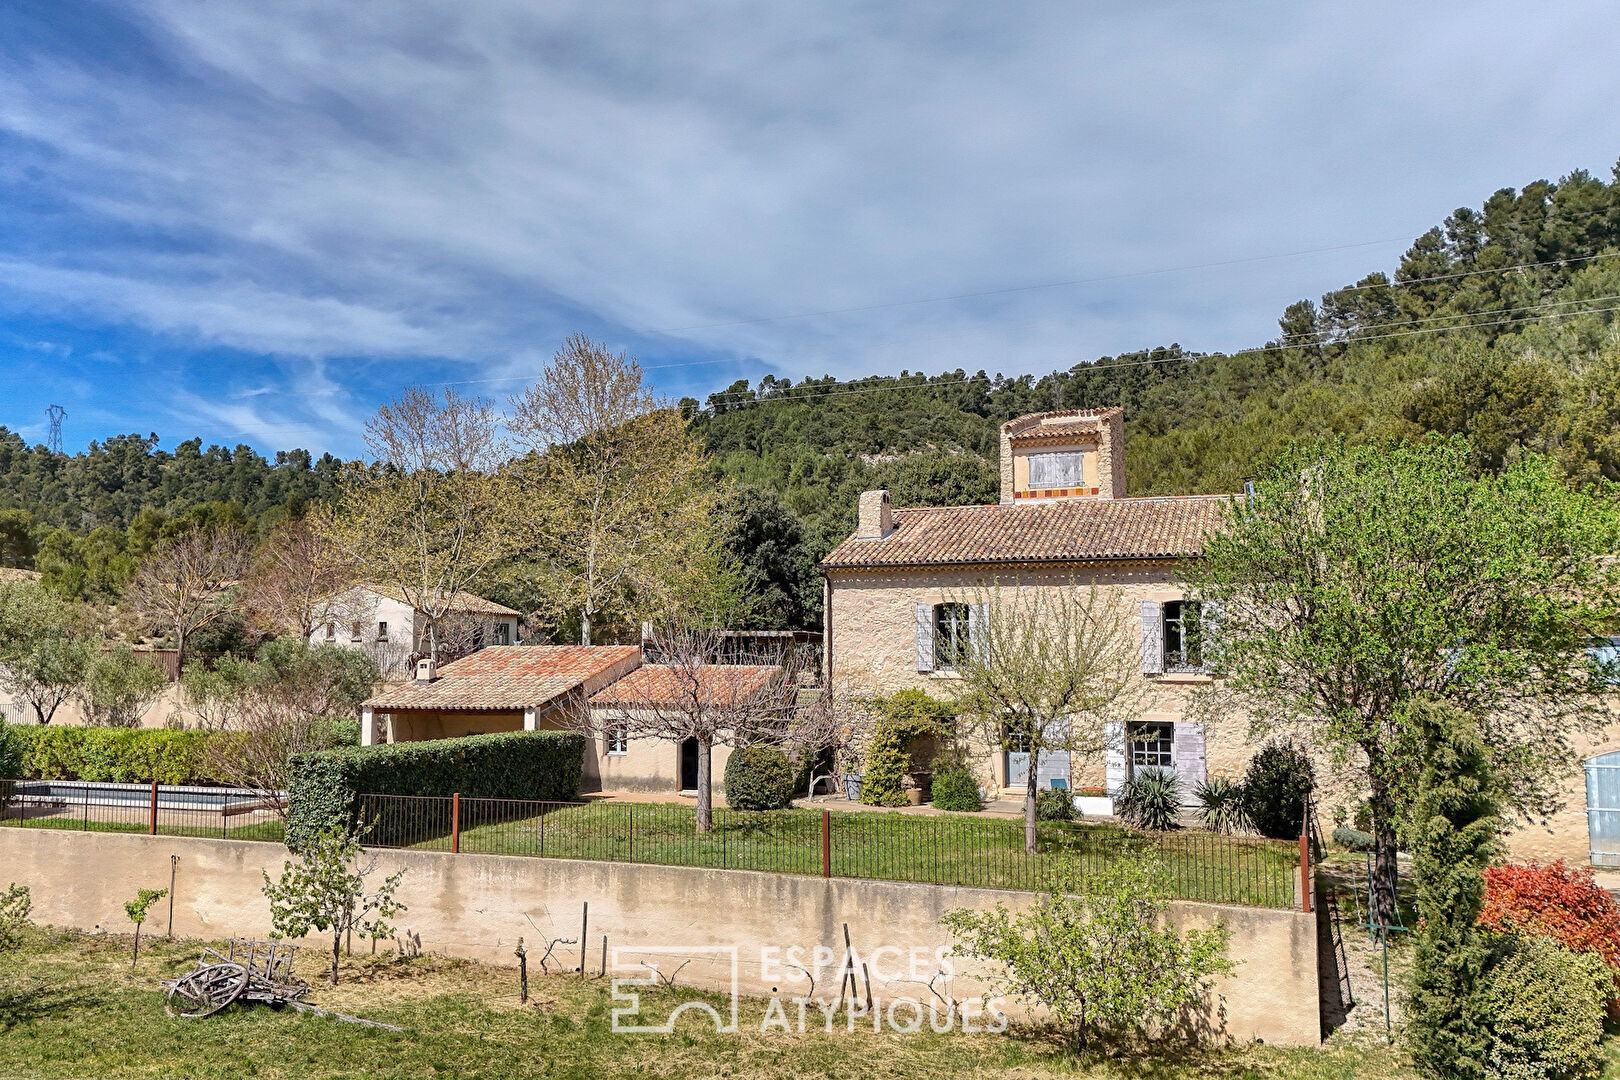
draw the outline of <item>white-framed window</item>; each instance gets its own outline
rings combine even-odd
[[[388,629],[388,623],[385,621],[379,621],[377,625],[377,636],[376,641],[383,642],[387,641],[389,636]]]
[[[1131,723],[1127,729],[1130,765],[1133,773],[1142,769],[1160,769],[1169,770],[1174,767],[1174,724],[1169,722],[1144,721]]]
[[[1056,450],[1027,454],[1029,489],[1048,489],[1075,488],[1084,486],[1084,452],[1076,450]]]
[[[934,665],[936,669],[953,669],[960,666],[969,658],[970,638],[969,604],[950,601],[934,606]]]
[[[1203,670],[1200,637],[1200,604],[1196,601],[1168,601],[1163,606],[1163,648],[1164,670],[1171,672],[1199,672]]]
[[[628,754],[628,729],[623,723],[614,723],[609,725],[604,733],[604,750],[606,754],[617,756]]]

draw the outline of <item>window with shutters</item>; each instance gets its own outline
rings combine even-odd
[[[1131,771],[1149,768],[1168,770],[1174,768],[1174,724],[1167,722],[1138,722],[1130,725],[1128,731]]]
[[[952,669],[960,666],[969,659],[970,637],[970,620],[969,605],[965,603],[945,603],[934,606],[934,664],[936,669]]]
[[[1084,455],[1082,451],[1063,450],[1028,454],[1028,487],[1033,490],[1075,488],[1084,486]]]
[[[1164,670],[1171,672],[1200,672],[1204,670],[1200,645],[1200,604],[1196,601],[1171,601],[1163,604],[1163,646]]]

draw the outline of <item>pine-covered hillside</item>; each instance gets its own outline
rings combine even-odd
[[[1332,432],[1355,439],[1439,432],[1466,435],[1486,470],[1524,451],[1555,455],[1574,482],[1620,479],[1620,172],[1609,182],[1579,173],[1493,194],[1480,208],[1461,208],[1416,241],[1390,274],[1382,271],[1281,312],[1276,339],[1235,355],[1196,355],[1174,345],[1097,361],[1036,378],[961,371],[880,377],[839,385],[830,380],[740,382],[704,402],[684,401],[722,476],[734,482],[735,547],[760,591],[771,595],[758,620],[766,625],[816,625],[820,619],[814,562],[852,527],[857,493],[887,486],[900,506],[995,500],[996,427],[1011,416],[1050,408],[1123,405],[1127,411],[1129,489],[1134,494],[1232,491],[1289,439]],[[81,597],[108,599],[153,538],[197,520],[231,518],[259,529],[330,492],[343,463],[292,449],[267,460],[244,445],[231,450],[187,441],[170,454],[156,449],[156,437],[117,435],[77,455],[54,455],[0,427],[0,565],[37,565]]]

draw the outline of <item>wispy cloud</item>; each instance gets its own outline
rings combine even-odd
[[[1613,54],[1620,32],[1602,4],[1425,6],[1384,2],[1351,9],[1158,3],[1111,9],[1065,3],[592,4],[494,0],[464,4],[156,0],[138,6],[57,0],[0,11],[0,320],[127,332],[146,363],[228,349],[233,357],[183,366],[184,409],[244,431],[312,423],[324,444],[347,447],[378,394],[407,381],[467,381],[501,397],[541,362],[562,335],[579,328],[635,350],[669,390],[702,392],[743,376],[949,369],[1038,370],[1155,343],[1228,348],[1264,339],[1282,305],[1393,259],[1401,242],[1210,267],[1205,264],[1405,237],[1499,185],[1614,158],[1620,75],[1610,64],[1562,61]],[[1090,284],[916,304],[907,301],[1079,279]]]

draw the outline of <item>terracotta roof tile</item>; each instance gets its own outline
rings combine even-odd
[[[590,704],[594,706],[628,706],[675,703],[686,689],[687,680],[680,677],[684,669],[662,665],[644,665],[591,696]],[[715,665],[699,669],[703,692],[713,700],[734,700],[742,698],[758,689],[780,669],[766,666]]]
[[[436,680],[426,683],[411,681],[388,689],[364,704],[378,710],[504,710],[542,707],[564,694],[587,687],[587,683],[611,673],[613,669],[638,663],[641,650],[636,646],[511,646],[490,646],[441,667]]]
[[[1201,554],[1203,537],[1220,526],[1229,495],[1108,499],[1080,499],[1029,504],[899,509],[894,511],[895,530],[886,539],[845,539],[821,563],[828,569],[1121,560],[1195,557]]]

